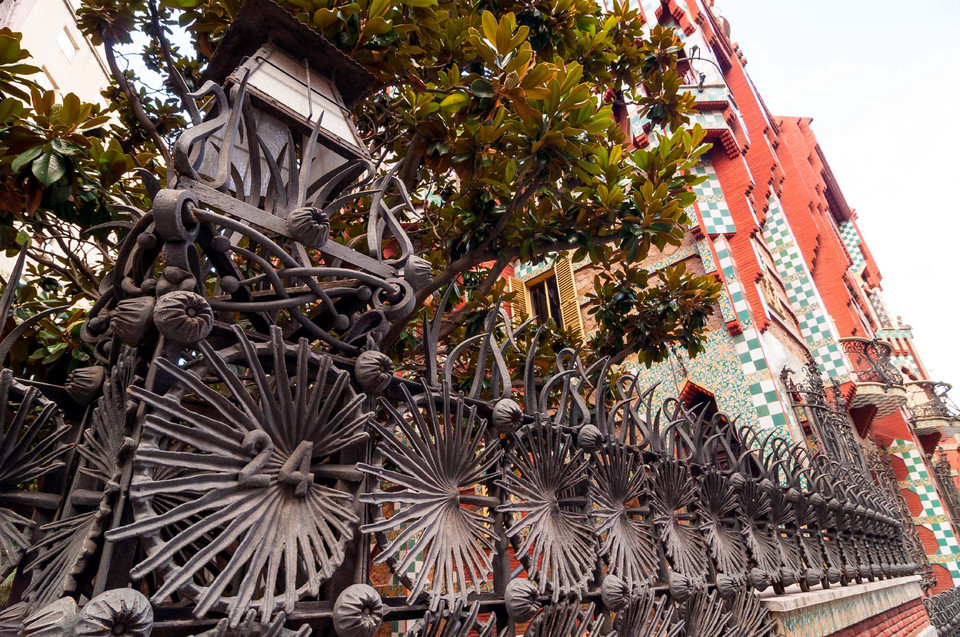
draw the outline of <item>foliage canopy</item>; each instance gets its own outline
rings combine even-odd
[[[443,335],[457,342],[481,330],[483,312],[501,297],[512,300],[501,275],[509,265],[567,251],[600,267],[591,310],[599,328],[588,348],[621,360],[635,351],[643,362],[662,360],[675,345],[696,354],[719,290],[713,278],[673,269],[651,277],[640,264],[652,251],[679,244],[691,220],[693,166],[707,149],[702,129],[687,127],[693,97],[682,90],[677,65],[682,46],[671,28],[647,24],[639,11],[617,1],[608,9],[593,0],[535,0],[525,3],[452,0],[282,0],[280,4],[366,67],[381,85],[355,108],[355,121],[381,171],[396,171],[422,212],[406,226],[419,252],[433,266],[434,283],[417,298],[421,307],[430,305],[439,291],[456,284],[456,309],[448,315]],[[7,362],[19,374],[42,375],[55,382],[88,357],[77,335],[86,308],[98,298],[100,285],[131,222],[131,210],[150,206],[140,179],[164,180],[171,141],[189,124],[188,93],[196,90],[205,64],[242,5],[242,0],[84,0],[78,15],[82,31],[103,47],[116,83],[103,94],[109,109],[43,91],[29,78],[34,71],[16,33],[0,31],[0,240],[9,253],[25,245],[31,260],[18,297],[17,321],[64,300],[70,308],[45,320],[15,348]],[[395,360],[405,360],[416,347],[417,320],[389,334]],[[634,146],[627,115],[631,111],[644,122],[651,142],[642,149]],[[167,77],[163,91],[155,92],[138,82],[135,70],[145,68]],[[345,215],[333,228],[345,239],[363,232],[360,216]],[[557,346],[570,335],[554,330]]]

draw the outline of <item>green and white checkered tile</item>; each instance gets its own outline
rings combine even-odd
[[[697,206],[707,233],[712,235],[736,232],[736,227],[723,194],[720,182],[711,162],[707,160],[702,160],[691,170],[695,175],[708,177],[706,181],[694,187],[697,199]]]
[[[519,264],[515,266],[515,272],[514,276],[518,279],[525,281],[531,278],[539,275],[545,272],[555,265],[555,256],[548,256],[545,260],[537,263],[525,262]]]
[[[933,532],[938,544],[938,554],[948,556],[955,556],[960,558],[960,544],[949,523],[946,519],[946,512],[934,485],[923,457],[914,443],[897,439],[892,446],[896,455],[902,459],[908,472],[907,481],[911,484],[908,488],[916,493],[922,508],[920,518],[939,520],[922,524]]]
[[[724,276],[727,281],[735,280],[739,279],[736,269],[727,241],[722,237],[718,237],[713,241],[717,256],[717,266],[723,272]]]
[[[714,244],[717,255],[717,265],[723,274],[729,296],[729,300],[735,315],[743,327],[747,327],[753,324],[751,310],[742,286],[739,281],[739,276],[727,242],[723,237],[714,238]],[[732,319],[724,315],[724,319],[728,321]]]
[[[728,323],[735,320],[737,317],[728,294],[720,294],[718,301],[720,306],[722,319]]]
[[[768,211],[762,237],[773,255],[778,274],[784,283],[788,298],[800,324],[801,333],[823,372],[830,378],[843,378],[847,376],[846,364],[830,327],[829,318],[819,300],[814,284],[801,254],[796,245],[791,229],[776,197],[771,195],[768,201]]]
[[[860,245],[861,239],[853,222],[849,220],[842,222],[839,226],[840,234],[841,238],[847,249],[853,262],[852,270],[857,274],[861,274],[866,265]]]
[[[894,355],[890,357],[891,363],[899,370],[905,366],[912,374],[919,376],[920,374],[919,370],[913,358],[909,356]]]
[[[759,337],[755,329],[751,327],[746,329],[741,334],[735,335],[734,340],[735,350],[740,361],[744,374],[748,376],[767,370],[768,366],[763,352]]]
[[[780,436],[789,439],[793,436],[789,430],[785,408],[781,401],[763,351],[759,334],[754,327],[747,327],[742,333],[733,337],[735,350],[745,377],[749,379],[750,398],[760,425],[762,429],[778,428]]]

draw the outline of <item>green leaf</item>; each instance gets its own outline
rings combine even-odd
[[[23,52],[17,39],[9,35],[0,35],[0,64],[10,64],[18,61],[24,57]]]
[[[203,0],[161,0],[160,5],[170,8],[186,9],[199,7],[203,2]]]
[[[387,21],[380,17],[374,17],[367,21],[363,29],[363,33],[368,36],[375,36],[384,34],[391,30],[391,26]]]
[[[11,169],[16,173],[20,171],[25,165],[37,157],[43,152],[44,148],[43,146],[36,146],[24,152],[15,158],[11,165]]]
[[[20,117],[23,113],[23,105],[21,101],[14,98],[7,98],[0,101],[0,122],[4,122],[13,117]]]
[[[372,18],[378,18],[384,16],[389,11],[390,5],[390,0],[372,0],[369,7],[369,16]]]
[[[34,175],[43,185],[48,186],[52,185],[65,175],[67,166],[66,162],[59,154],[52,151],[48,151],[41,154],[32,164],[32,171]]]
[[[455,113],[469,103],[470,97],[466,93],[456,92],[444,98],[440,104],[440,108],[444,113],[449,115]]]
[[[471,92],[478,97],[485,98],[490,98],[494,97],[494,93],[493,88],[490,82],[481,78],[474,81],[471,85]]]

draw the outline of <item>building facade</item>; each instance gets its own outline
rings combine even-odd
[[[59,97],[74,92],[83,102],[107,105],[100,93],[110,85],[111,76],[101,47],[94,46],[80,31],[76,23],[76,10],[80,4],[79,0],[5,0],[0,6],[0,27],[6,27],[23,34],[21,45],[31,53],[31,63],[40,68],[42,72],[30,78],[38,82],[45,90],[53,90]]]
[[[958,413],[945,394],[950,387],[930,377],[913,343],[911,328],[892,316],[884,304],[881,272],[857,226],[857,215],[847,203],[807,118],[778,117],[771,113],[746,72],[746,56],[730,36],[730,25],[713,10],[710,0],[643,0],[640,5],[647,23],[675,27],[684,43],[685,88],[696,97],[696,112],[690,123],[702,125],[713,145],[695,169],[707,179],[697,187],[696,217],[681,245],[649,256],[646,265],[652,271],[683,262],[688,272],[712,274],[724,285],[719,304],[710,322],[705,352],[692,359],[680,350],[650,369],[628,362],[624,364],[665,397],[676,394],[693,404],[703,401],[753,427],[824,451],[894,491],[914,529],[909,535],[924,566],[924,588],[930,596],[960,584],[960,549],[957,520]],[[510,288],[521,293],[513,308],[516,315],[556,318],[588,339],[595,326],[586,310],[595,268],[588,261],[575,263],[560,257],[538,264],[518,264],[509,278]],[[636,112],[629,121],[635,146],[645,146],[650,129]]]

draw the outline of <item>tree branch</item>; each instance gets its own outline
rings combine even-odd
[[[441,340],[447,337],[456,329],[460,326],[469,314],[472,308],[468,305],[464,304],[449,314],[443,324],[438,338]],[[508,263],[507,260],[502,259],[497,261],[490,270],[482,283],[477,289],[477,293],[482,296],[486,296],[490,291],[503,272]]]
[[[172,157],[166,143],[145,111],[139,98],[133,90],[117,63],[114,45],[111,39],[107,38],[104,42],[104,47],[109,68],[114,78],[127,100],[137,120],[146,131],[163,156],[168,169],[173,166]]]
[[[158,9],[155,0],[150,0],[149,7],[151,18],[151,23],[161,47],[161,52],[167,67],[168,74],[171,79],[173,88],[179,97],[184,108],[189,113],[194,124],[200,123],[201,119],[200,113],[195,102],[189,95],[190,91],[186,84],[184,79],[174,64],[171,46],[164,33],[164,29],[161,23]]]

